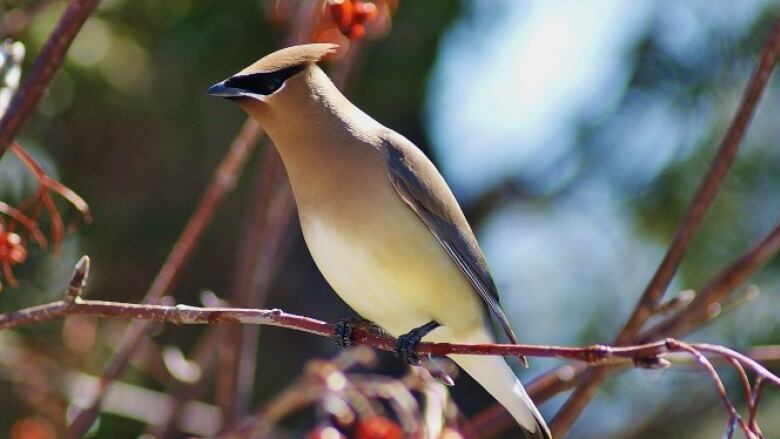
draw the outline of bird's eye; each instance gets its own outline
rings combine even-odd
[[[276,91],[283,85],[284,81],[278,78],[268,78],[265,82],[264,86],[265,92],[262,94],[269,95]]]
[[[289,78],[305,68],[301,65],[297,65],[273,72],[242,75],[238,75],[228,79],[225,83],[226,86],[243,90],[247,92],[262,95],[271,95],[280,89]]]

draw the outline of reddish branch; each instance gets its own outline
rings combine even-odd
[[[771,76],[780,53],[780,19],[761,52],[758,65],[743,95],[742,100],[717,153],[707,173],[703,179],[685,215],[664,258],[644,292],[636,308],[616,340],[617,344],[625,343],[635,336],[660,303],[664,293],[677,270],[695,233],[699,228],[703,219],[719,190],[722,183],[732,164],[762,95]]]
[[[692,300],[682,300],[683,308],[664,304],[658,310],[677,309],[669,317],[639,334],[635,339],[638,344],[646,343],[668,337],[681,337],[718,316],[710,312],[711,308],[732,298],[737,288],[762,267],[780,250],[780,222],[773,230],[753,247],[722,270],[707,283]],[[588,371],[583,363],[560,366],[544,374],[526,386],[529,393],[538,404],[557,394],[593,378],[591,374],[599,374],[603,377],[626,369],[622,367],[603,367]],[[474,428],[485,437],[491,437],[512,425],[512,420],[500,405],[485,411],[473,419]],[[780,359],[780,349],[769,347],[751,351],[750,357],[771,360]]]
[[[61,64],[67,51],[79,30],[98,4],[98,0],[70,0],[57,25],[43,47],[30,73],[19,90],[15,93],[6,112],[0,121],[0,159],[10,145],[12,140],[18,133],[26,120],[36,107],[39,101]]]
[[[122,318],[178,324],[206,324],[231,323],[278,326],[326,337],[333,337],[335,325],[312,318],[287,313],[277,309],[263,309],[177,305],[138,304],[81,299],[89,268],[89,259],[85,256],[77,264],[63,300],[23,309],[0,315],[0,330],[6,330],[47,321],[67,315],[81,315],[108,318]],[[416,352],[421,355],[442,356],[453,354],[548,357],[580,361],[595,365],[630,364],[643,368],[664,368],[670,364],[660,356],[667,353],[685,351],[680,342],[667,339],[645,344],[629,346],[594,345],[585,347],[547,345],[505,344],[471,344],[422,342],[417,345]],[[780,379],[752,359],[721,346],[705,344],[690,344],[703,352],[732,357],[774,385],[780,387]],[[381,350],[395,351],[396,339],[373,331],[359,325],[352,332],[352,341],[359,344],[365,344]]]
[[[251,210],[243,230],[234,276],[232,294],[228,301],[235,306],[254,308],[263,306],[276,264],[284,252],[282,246],[294,209],[289,188],[280,160],[274,146],[268,141],[263,148],[261,168],[257,175]],[[224,418],[223,427],[228,428],[247,411],[254,386],[259,329],[255,326],[231,326],[221,329],[222,339],[219,350],[219,365],[217,369],[215,391],[217,404],[222,410]]]
[[[188,261],[201,237],[212,220],[218,207],[226,196],[232,189],[243,168],[245,162],[261,134],[259,126],[248,118],[241,130],[234,139],[227,154],[219,165],[199,204],[165,262],[152,283],[144,298],[144,303],[156,303],[172,288],[184,265]],[[125,369],[145,338],[145,334],[153,328],[150,322],[138,320],[131,323],[123,335],[116,353],[109,363],[100,379],[99,391],[91,405],[79,412],[69,427],[66,437],[73,438],[83,437],[99,413],[99,406],[107,391],[109,384],[118,377]]]
[[[474,345],[421,343],[417,349],[420,354],[442,355],[451,353],[497,355],[521,355],[552,357],[583,361],[589,364],[655,367],[664,365],[661,355],[671,352],[687,352],[706,368],[718,385],[720,379],[703,353],[726,356],[734,364],[745,384],[745,367],[759,376],[748,397],[750,418],[744,423],[732,408],[721,382],[718,389],[734,421],[745,431],[756,431],[755,410],[764,383],[778,384],[777,378],[757,363],[737,353],[718,346],[684,344],[670,339],[632,346],[623,346],[635,339],[655,339],[670,333],[685,332],[707,320],[706,306],[725,297],[772,254],[780,244],[780,230],[776,229],[765,241],[734,264],[702,292],[691,305],[643,335],[638,333],[649,317],[656,312],[661,300],[706,212],[714,199],[733,160],[780,51],[780,23],[761,55],[759,66],[746,91],[739,109],[707,174],[701,184],[664,259],[645,291],[633,314],[616,340],[616,347],[598,345],[585,348],[573,347],[518,345]],[[231,189],[260,130],[249,121],[237,138],[198,207],[144,299],[146,305],[81,300],[80,296],[88,263],[80,263],[65,299],[61,301],[0,315],[0,330],[52,319],[69,314],[82,314],[106,317],[121,317],[143,320],[130,325],[115,356],[101,380],[101,389],[91,408],[80,413],[68,432],[70,437],[80,437],[92,423],[106,386],[123,371],[149,327],[149,320],[186,324],[231,322],[282,326],[328,336],[334,328],[327,323],[274,310],[164,306],[154,304],[171,288],[226,193]],[[0,158],[31,113],[62,62],[64,55],[78,31],[95,7],[98,0],[71,0],[22,87],[15,95],[6,114],[0,121]],[[608,371],[619,369],[601,367],[594,370],[568,401],[553,424],[553,430],[560,435],[566,432]],[[570,377],[559,375],[563,368],[558,368],[556,376],[530,388],[533,394],[552,394],[565,388],[581,375],[582,367],[572,367]],[[356,330],[355,341],[391,351],[395,340]]]
[[[17,141],[12,141],[10,149],[35,177],[39,186],[34,194],[21,203],[18,209],[23,212],[30,212],[30,220],[37,221],[42,207],[48,214],[51,221],[51,240],[57,252],[65,232],[65,224],[52,196],[52,192],[58,194],[76,208],[86,223],[90,223],[92,219],[91,211],[86,201],[73,190],[48,175],[44,170]]]
[[[661,322],[637,335],[636,342],[641,344],[667,337],[680,337],[710,321],[717,316],[710,312],[712,307],[725,301],[752,275],[768,262],[780,249],[780,222],[772,231],[753,247],[726,267],[704,286],[689,304]],[[561,366],[539,378],[528,386],[528,393],[539,403],[580,383],[588,383],[604,378],[608,375],[626,369],[619,367],[604,367],[588,371],[582,364]],[[487,412],[475,420],[476,426],[500,431],[497,426],[512,424],[508,416],[497,410]],[[576,391],[570,399],[586,402],[592,394],[585,395]],[[597,386],[583,386],[577,388],[581,392],[595,392]],[[771,351],[759,356],[767,358],[776,358]],[[503,417],[505,422],[496,422]]]
[[[648,319],[653,315],[682,260],[694,235],[717,194],[742,142],[745,133],[780,55],[780,21],[778,21],[760,54],[758,65],[744,93],[743,98],[717,153],[686,213],[664,258],[644,292],[632,315],[616,339],[614,344],[621,345],[628,344],[634,339]],[[595,393],[599,385],[608,374],[603,370],[588,372],[567,401],[560,410],[551,424],[551,430],[556,437],[564,436]]]
[[[715,278],[702,288],[688,307],[666,320],[640,334],[637,339],[644,342],[666,336],[675,337],[686,333],[695,328],[700,326],[715,317],[710,311],[712,306],[722,302],[754,273],[771,259],[780,249],[780,222],[768,235],[752,248],[719,273]]]
[[[295,208],[280,158],[271,141],[266,140],[261,159],[261,168],[255,178],[255,188],[247,221],[243,228],[233,280],[233,289],[229,302],[235,306],[256,308],[264,305],[267,291],[279,262],[285,258],[284,239],[291,223]],[[235,326],[224,328],[221,332],[222,341],[218,350],[218,363],[215,380],[215,399],[223,414],[223,428],[228,429],[247,412],[254,387],[259,336],[259,327],[254,325],[245,327]],[[312,1],[298,7],[293,15],[285,44],[289,46],[308,42],[312,28],[322,11],[321,1]]]
[[[528,345],[435,343],[421,342],[416,350],[419,355],[443,356],[453,354],[549,357],[580,361],[593,365],[618,365],[645,368],[661,368],[670,365],[668,353],[689,353],[710,375],[733,421],[750,437],[759,437],[755,416],[759,396],[764,382],[780,388],[780,378],[749,357],[722,346],[698,343],[688,344],[671,338],[650,343],[631,346],[612,346],[598,345],[582,347]],[[202,324],[233,323],[277,326],[331,338],[335,328],[332,324],[306,317],[286,313],[280,310],[213,307],[208,308],[179,305],[136,304],[87,300],[81,298],[89,270],[89,259],[85,256],[77,265],[63,300],[0,315],[0,331],[46,321],[68,315],[83,315],[108,318],[123,318],[179,324]],[[736,367],[745,384],[747,381],[745,370],[749,370],[758,376],[757,385],[752,389],[746,383],[745,391],[749,406],[749,416],[747,421],[742,420],[730,400],[716,370],[707,358],[706,354],[726,359]],[[352,341],[386,351],[394,350],[396,342],[394,338],[372,332],[359,326],[353,333]]]

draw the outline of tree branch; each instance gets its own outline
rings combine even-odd
[[[282,244],[292,223],[292,218],[295,214],[295,205],[283,165],[274,145],[268,138],[262,151],[261,168],[255,178],[254,192],[249,213],[241,235],[242,239],[237,254],[237,260],[232,282],[233,287],[229,302],[235,306],[256,308],[264,305],[268,291],[279,263],[286,258],[287,251]],[[218,365],[216,369],[215,399],[223,414],[223,430],[227,430],[248,411],[257,372],[257,353],[260,332],[258,326],[233,326],[222,329],[222,341],[218,350]],[[308,40],[323,7],[322,0],[301,4],[296,10],[285,39],[285,47],[304,43]]]
[[[0,159],[9,147],[13,138],[17,135],[26,120],[37,106],[38,102],[61,65],[67,51],[80,29],[97,5],[99,0],[70,0],[57,25],[43,47],[23,85],[17,90],[12,99],[7,110],[0,121]]]
[[[636,308],[616,340],[616,344],[622,344],[631,340],[639,331],[648,318],[653,315],[684,256],[693,236],[699,228],[704,217],[716,196],[741,144],[748,126],[752,118],[780,55],[780,20],[778,20],[759,57],[758,65],[744,93],[738,109],[727,131],[722,140],[721,145],[707,173],[703,179],[683,219],[665,256],[652,279],[646,288]]]
[[[139,304],[82,299],[81,295],[89,270],[89,259],[85,255],[77,265],[63,300],[7,313],[0,315],[0,331],[50,320],[67,315],[82,315],[106,318],[122,318],[178,324],[202,324],[233,323],[277,326],[326,337],[333,337],[336,325],[308,317],[287,313],[277,309],[263,309],[174,305]],[[706,344],[688,344],[680,346],[681,342],[668,339],[649,343],[630,346],[593,345],[585,347],[548,345],[510,344],[472,344],[433,342],[419,342],[415,351],[422,356],[442,356],[454,354],[546,357],[580,361],[593,365],[632,365],[642,368],[666,368],[671,363],[661,356],[673,352],[687,352],[686,346],[693,346],[701,352],[731,357],[764,378],[770,383],[780,387],[780,379],[752,359],[721,346]],[[352,331],[352,342],[387,351],[395,351],[396,339],[359,326]]]
[[[191,217],[144,297],[145,303],[155,303],[172,288],[182,268],[186,264],[226,195],[231,191],[248,157],[262,132],[257,124],[248,118],[239,132],[233,140],[229,150],[218,166],[210,183]],[[153,326],[147,321],[133,321],[125,331],[114,356],[106,367],[100,381],[99,391],[91,405],[78,413],[69,427],[67,434],[68,438],[81,438],[93,423],[98,414],[98,408],[107,391],[109,384],[122,373],[141,344],[144,336]]]
[[[760,53],[758,65],[744,93],[743,98],[717,153],[707,173],[703,179],[683,219],[663,260],[642,295],[633,313],[615,340],[615,344],[622,345],[631,342],[658,307],[665,291],[675,274],[683,258],[694,235],[699,228],[704,217],[716,196],[742,142],[745,133],[780,55],[780,20],[775,23],[771,34]],[[551,424],[551,430],[558,437],[565,435],[569,430],[576,419],[595,393],[598,386],[607,375],[606,371],[601,370],[588,373],[563,406]]]
[[[674,337],[684,334],[714,318],[709,311],[711,306],[725,300],[730,294],[773,257],[780,249],[780,221],[771,232],[752,248],[720,272],[717,276],[704,286],[689,305],[678,313],[643,332],[636,339],[644,342],[663,337],[670,336]]]
[[[262,155],[261,169],[257,174],[252,205],[243,232],[234,274],[232,291],[229,302],[235,306],[255,308],[263,306],[277,261],[284,252],[281,245],[294,213],[294,204],[280,159],[272,143],[267,140]],[[243,416],[248,409],[254,384],[259,331],[257,326],[231,326],[222,329],[215,388],[216,402],[223,412],[223,428],[228,428]]]
[[[711,305],[724,301],[742,284],[774,256],[780,249],[780,222],[773,230],[753,247],[722,270],[707,283],[687,306],[654,326],[637,335],[635,339],[638,343],[646,343],[666,337],[680,337],[710,321],[715,317],[708,312]],[[543,401],[576,385],[582,390],[575,390],[569,398],[570,409],[566,412],[561,411],[558,419],[565,413],[576,414],[573,419],[559,420],[564,425],[574,421],[576,416],[592,397],[597,389],[597,382],[612,374],[626,369],[618,367],[605,367],[587,371],[583,365],[567,365],[559,367],[536,380],[528,386],[528,392],[537,401]],[[489,419],[490,413],[486,413],[484,417],[479,417],[480,426],[489,424],[482,422]],[[496,423],[494,418],[489,427],[496,428]],[[575,410],[573,403],[584,404]]]
[[[766,382],[780,389],[780,378],[751,358],[725,347],[702,343],[686,343],[669,338],[655,342],[630,346],[617,346],[595,345],[586,347],[535,345],[436,343],[422,342],[417,345],[416,354],[423,356],[442,356],[454,354],[546,357],[579,361],[594,366],[610,366],[649,368],[664,368],[671,365],[669,353],[688,353],[706,369],[713,380],[734,424],[744,430],[749,437],[758,437],[758,426],[754,423],[759,393]],[[312,318],[286,313],[277,309],[262,309],[215,307],[199,307],[182,305],[135,304],[81,299],[88,275],[89,259],[85,255],[77,264],[68,287],[62,300],[0,315],[0,330],[11,329],[50,320],[68,315],[83,315],[107,318],[123,318],[179,324],[200,324],[237,323],[251,325],[272,325],[332,338],[335,331],[335,325]],[[747,399],[751,401],[748,422],[742,420],[729,400],[719,377],[706,354],[724,358],[738,369],[745,382],[745,370],[753,371],[761,385],[756,385],[753,391],[746,386]],[[364,327],[357,327],[352,333],[352,341],[386,351],[395,351],[396,342],[394,338],[373,332]],[[589,373],[598,374],[603,368],[589,370]]]

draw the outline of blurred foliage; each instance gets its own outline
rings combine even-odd
[[[512,297],[506,302],[523,338],[561,344],[607,342],[624,320],[675,229],[729,121],[778,7],[770,2],[756,2],[756,13],[743,22],[703,21],[697,50],[681,50],[668,19],[719,4],[695,2],[654,13],[623,61],[629,74],[625,84],[614,84],[616,98],[597,114],[584,115],[571,123],[577,146],[549,168],[495,175],[476,193],[467,193],[464,204],[480,234],[503,291]],[[205,88],[283,44],[285,29],[273,17],[274,1],[246,0],[104,0],[78,37],[61,70],[19,139],[46,170],[80,193],[90,203],[95,221],[67,238],[59,255],[34,251],[28,263],[16,270],[22,286],[0,294],[0,312],[57,298],[79,253],[91,255],[94,269],[87,295],[93,298],[138,302],[179,234],[244,116],[238,109],[205,96]],[[366,44],[346,91],[356,104],[393,129],[398,130],[443,163],[458,150],[429,132],[430,121],[440,109],[432,107],[424,114],[431,90],[446,77],[433,74],[444,35],[453,36],[455,24],[476,44],[505,44],[495,35],[508,4],[493,0],[487,9],[455,0],[401,1],[389,35]],[[780,87],[774,79],[750,130],[745,147],[684,263],[674,289],[698,287],[770,229],[780,217],[780,155],[777,150]],[[658,376],[646,371],[633,371],[609,383],[577,425],[573,437],[714,437],[722,434],[726,419],[710,383],[699,374],[674,370]],[[196,304],[199,292],[208,288],[228,297],[238,241],[250,201],[255,159],[219,213],[172,295],[180,302]],[[275,278],[268,305],[330,321],[353,314],[325,285],[295,228],[287,243],[292,250]],[[289,331],[263,328],[254,403],[264,401],[296,377],[305,359],[337,352],[328,341]],[[780,310],[775,299],[779,275],[776,260],[756,279],[765,294],[694,337],[742,346],[780,342]],[[30,345],[86,373],[98,375],[112,354],[121,322],[91,322],[101,328],[91,349],[79,350],[70,345],[59,321],[17,331]],[[0,0],[0,38],[7,32],[27,46],[26,72],[65,5],[63,1]],[[0,363],[0,431],[7,432],[15,421],[36,414],[36,407],[9,382],[14,379]],[[526,274],[516,267],[537,253],[518,254],[502,233],[535,237],[555,258],[550,270]],[[33,184],[9,154],[0,162],[0,200],[19,201]],[[103,415],[93,437],[133,437],[144,431],[142,424],[112,415]],[[466,378],[453,388],[454,400],[470,415],[493,401]],[[168,327],[155,333],[155,342],[188,351],[204,328]],[[780,435],[774,418],[779,397],[768,390],[761,413],[768,438]],[[127,381],[161,390],[155,379],[136,364],[125,377]],[[401,374],[402,366],[384,354],[380,371]],[[22,11],[34,11],[27,28],[13,27]],[[488,74],[477,65],[460,73],[467,79]],[[582,196],[585,189],[608,187],[607,196]],[[548,183],[556,168],[565,168],[567,177]],[[541,408],[549,419],[560,400]],[[546,288],[575,293],[561,299]],[[729,380],[730,392],[739,392],[737,379]],[[552,363],[537,361],[533,373]],[[653,126],[656,117],[675,122]],[[563,245],[561,254],[552,252],[554,245]]]

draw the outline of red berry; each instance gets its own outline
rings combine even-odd
[[[380,416],[375,416],[370,418],[364,419],[359,422],[356,431],[356,439],[402,439],[404,435],[400,426],[388,418]]]
[[[449,427],[446,427],[442,432],[440,439],[463,439],[463,435],[459,432]]]
[[[361,24],[355,23],[350,26],[344,34],[352,40],[359,40],[365,36],[365,27]]]
[[[358,23],[364,23],[371,20],[375,19],[378,14],[378,9],[374,3],[366,2],[358,2],[354,4],[354,21]]]
[[[306,435],[306,439],[347,439],[340,431],[335,428],[331,426],[324,426],[322,427],[318,427],[311,431]]]
[[[353,5],[351,0],[328,0],[326,4],[326,11],[334,22],[341,27],[347,27],[353,22]]]

